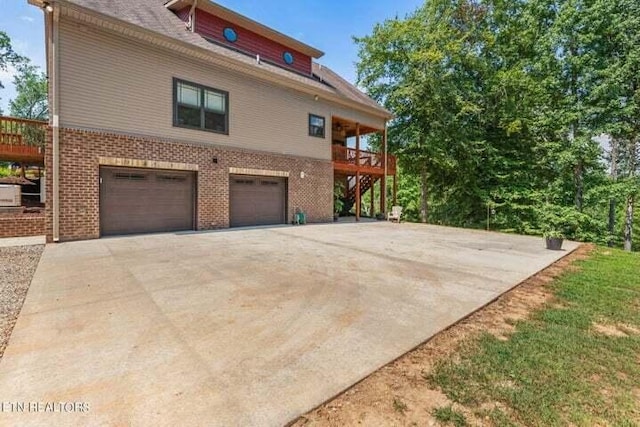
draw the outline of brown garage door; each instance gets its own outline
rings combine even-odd
[[[286,178],[266,177],[230,175],[230,227],[279,224],[286,223]]]
[[[100,167],[100,215],[101,235],[110,235],[187,230],[193,230],[194,224],[195,172],[171,171],[146,169]]]

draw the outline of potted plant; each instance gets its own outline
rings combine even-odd
[[[334,185],[334,221],[338,221],[339,216],[340,212],[344,209],[344,202],[343,200],[344,196],[344,187],[345,189],[344,183],[335,180]]]
[[[561,250],[564,238],[564,236],[562,232],[555,230],[550,230],[546,232],[545,231],[544,236],[547,249],[552,250]]]
[[[579,213],[572,207],[557,205],[550,203],[545,203],[538,211],[538,220],[541,226],[547,249],[554,250],[561,250],[564,238],[568,235],[574,235],[579,223]]]

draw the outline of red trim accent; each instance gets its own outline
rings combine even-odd
[[[203,11],[196,9],[195,30],[196,32],[221,44],[251,55],[259,55],[262,59],[276,64],[282,67],[294,70],[307,75],[311,75],[312,71],[312,58],[294,49],[293,49],[244,28]],[[223,35],[223,30],[229,26],[234,29],[238,37],[236,43],[231,43],[226,40]],[[283,55],[286,51],[290,52],[294,58],[294,63],[290,65],[284,61]],[[186,22],[189,10],[186,8],[177,12],[177,15]]]
[[[186,7],[177,11],[176,14],[182,21],[186,23],[188,22],[189,12],[191,7]]]

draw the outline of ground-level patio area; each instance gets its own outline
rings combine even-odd
[[[432,226],[382,223],[312,225],[197,233],[184,233],[126,237],[47,245],[0,367],[0,386],[5,403],[81,402],[73,410],[4,412],[7,422],[22,425],[284,425],[495,298],[578,246],[566,241],[564,252],[547,251],[540,238]]]

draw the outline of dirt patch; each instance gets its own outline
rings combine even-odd
[[[44,247],[43,245],[31,246],[4,247],[0,248],[0,360],[2,357],[21,309]]]
[[[577,268],[573,263],[578,260],[587,258],[594,249],[594,245],[583,245],[575,251],[519,285],[479,311],[435,336],[415,349],[377,371],[338,396],[294,421],[291,425],[296,427],[307,426],[351,426],[362,425],[433,426],[439,423],[432,415],[434,410],[452,404],[444,394],[431,388],[425,377],[439,360],[454,355],[462,341],[482,332],[487,332],[505,340],[513,332],[515,322],[527,318],[531,312],[552,301],[553,292],[547,285],[568,268]],[[486,420],[478,419],[463,408],[453,405],[453,409],[461,412],[471,425],[482,425]]]
[[[595,332],[604,335],[614,337],[627,337],[632,335],[636,335],[640,334],[640,329],[637,328],[631,325],[623,324],[594,323],[592,327]]]

